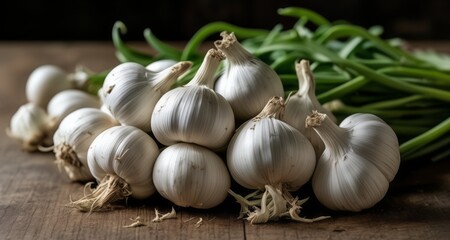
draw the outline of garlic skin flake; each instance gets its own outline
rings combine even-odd
[[[227,196],[227,191],[230,187],[230,177],[225,164],[220,157],[209,149],[193,144],[183,143],[179,143],[171,146],[164,149],[157,159],[153,171],[153,181],[158,192],[165,198],[179,206],[186,207],[192,207],[202,209],[206,209],[214,207],[223,202]]]
[[[317,99],[315,93],[315,80],[310,68],[309,61],[305,60],[301,60],[300,62],[295,64],[296,71],[299,82],[299,90],[287,99],[284,114],[282,118],[284,121],[298,130],[309,139],[313,146],[316,154],[316,158],[319,158],[325,147],[324,143],[315,131],[311,128],[306,128],[305,121],[306,117],[314,110],[326,113],[334,122],[336,120],[332,113],[324,108]]]
[[[153,184],[152,176],[152,172],[155,161],[160,152],[155,141],[145,132],[133,126],[114,126],[104,131],[97,136],[90,146],[88,153],[88,166],[91,173],[97,180],[99,184],[95,190],[81,199],[71,203],[70,206],[77,208],[81,211],[96,211],[111,208],[113,202],[126,198],[129,196],[139,199],[143,199],[151,196],[156,190]]]
[[[92,108],[81,108],[71,113],[61,121],[61,123],[53,136],[54,148],[53,150],[55,154],[56,160],[55,162],[61,170],[65,172],[71,181],[89,181],[94,179],[88,168],[87,157],[87,153],[90,145],[99,134],[109,128],[120,124],[110,116],[98,109]]]
[[[400,156],[398,140],[392,128],[377,116],[370,114],[354,114],[344,119],[338,127],[326,114],[315,112],[306,118],[306,124],[317,132],[324,142],[326,147],[322,155],[319,159],[312,180],[313,190],[318,200],[327,207],[334,210],[359,211],[372,207],[384,197],[391,182],[399,169],[400,161]]]
[[[102,87],[104,103],[116,119],[124,125],[134,126],[141,129],[146,132],[151,131],[151,114],[156,103],[163,94],[169,90],[178,77],[188,70],[192,64],[191,62],[180,62],[167,69],[157,72],[153,72],[147,69],[143,66],[137,63],[127,62],[116,66],[107,76]]]
[[[7,135],[21,144],[22,149],[29,152],[37,150],[39,146],[42,146],[51,144],[51,140],[48,138],[51,127],[54,125],[52,120],[45,111],[45,110],[33,103],[28,103],[19,107],[16,113],[12,116],[10,123],[10,128],[6,130]]]
[[[42,65],[34,70],[30,75],[27,81],[26,86],[26,96],[28,101],[31,102],[44,109],[46,109],[48,103],[53,96],[60,91],[68,89],[73,87],[67,73],[62,69],[56,66],[52,65]]]
[[[240,44],[233,33],[228,34],[225,32],[221,33],[222,39],[215,42],[215,46],[225,54],[227,59],[227,64],[220,78],[217,80],[214,88],[216,92],[222,95],[230,104],[233,110],[236,119],[240,121],[244,121],[254,117],[263,109],[269,99],[274,96],[284,96],[284,92],[282,83],[276,72],[263,62],[255,57]]]
[[[156,105],[153,112],[151,121],[152,131],[158,141],[166,146],[181,142],[194,143],[215,150],[217,150],[225,147],[232,135],[235,128],[234,115],[229,103],[222,96],[211,89],[214,82],[214,75],[223,57],[219,51],[211,49],[206,55],[202,64],[194,77],[187,85],[173,89],[163,95]]]

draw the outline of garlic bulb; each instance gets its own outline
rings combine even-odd
[[[37,150],[39,146],[49,145],[51,141],[48,141],[48,133],[52,125],[54,125],[51,119],[47,114],[44,109],[33,103],[28,103],[21,106],[18,110],[12,117],[10,123],[10,128],[6,130],[8,136],[14,139],[20,143],[23,150],[28,151],[33,151]]]
[[[314,147],[317,159],[318,159],[325,148],[325,145],[315,131],[311,128],[306,128],[305,123],[306,117],[314,110],[326,113],[334,122],[336,120],[332,113],[324,108],[322,106],[318,101],[315,94],[315,81],[308,62],[307,60],[301,60],[300,63],[296,63],[295,67],[299,83],[299,90],[288,98],[283,118],[284,121],[298,130],[308,138]]]
[[[247,120],[257,115],[262,110],[269,99],[274,96],[284,96],[284,92],[282,83],[276,72],[271,69],[267,64],[256,58],[243,47],[237,40],[234,33],[228,34],[224,32],[221,35],[223,39],[215,42],[215,46],[225,54],[227,58],[227,64],[221,76],[217,81],[215,85],[215,91],[225,97],[230,104],[234,112],[236,119],[241,120]]]
[[[52,98],[48,104],[47,111],[49,116],[55,119],[56,128],[62,120],[69,114],[74,111],[81,108],[100,108],[100,101],[98,97],[89,94],[80,90],[70,89],[68,90],[64,90],[58,93]]]
[[[34,70],[29,77],[26,84],[26,96],[28,101],[34,103],[41,108],[46,109],[48,103],[53,96],[57,93],[63,90],[67,89],[72,88],[72,84],[68,77],[67,73],[59,67],[52,65],[42,65]]]
[[[128,62],[119,65],[112,70],[107,76],[104,82],[102,89],[104,97],[104,103],[116,119],[124,125],[128,125],[137,127],[147,132],[151,130],[151,114],[156,103],[163,94],[168,91],[179,76],[189,69],[192,64],[189,62],[179,62],[171,67],[159,72],[153,72],[148,70],[143,66],[136,63]]]
[[[371,114],[356,114],[346,117],[338,127],[326,114],[315,112],[306,118],[306,124],[317,132],[324,142],[326,147],[317,164],[312,180],[312,184],[315,195],[322,204],[331,209],[338,210],[358,211],[372,207],[384,197],[392,180],[398,171],[400,160],[399,146],[397,138],[393,130],[380,118]]]
[[[88,153],[88,166],[92,175],[96,178],[99,184],[93,192],[77,201],[71,203],[70,206],[75,207],[82,211],[95,211],[110,208],[112,203],[118,200],[124,199],[130,196],[140,199],[146,198],[152,195],[155,191],[152,178],[152,172],[155,161],[159,153],[158,147],[155,141],[147,134],[143,131],[133,126],[114,126],[104,131],[97,136],[90,146]]]
[[[92,108],[81,108],[67,115],[61,122],[53,137],[54,149],[56,159],[56,163],[60,169],[63,169],[71,181],[88,181],[93,179],[87,164],[87,153],[90,145],[99,134],[105,130],[119,124],[110,116],[98,109]]]
[[[163,95],[156,105],[153,112],[151,121],[152,131],[158,141],[165,145],[170,145],[180,142],[184,142],[195,143],[216,150],[225,147],[232,135],[235,128],[234,117],[233,112],[229,104],[221,95],[214,92],[211,88],[214,81],[214,75],[223,57],[219,51],[212,49],[207,52],[202,64],[194,77],[187,85],[173,89]]]
[[[179,206],[206,209],[214,207],[223,202],[227,196],[227,191],[230,186],[230,177],[225,164],[219,156],[210,150],[194,144],[183,143],[179,143],[165,148],[158,157],[154,166],[153,173],[153,181],[158,192],[165,198]]]
[[[313,173],[316,161],[314,150],[310,142],[297,130],[279,119],[284,109],[284,102],[282,97],[273,97],[256,117],[243,124],[236,132],[229,144],[227,151],[227,161],[229,170],[234,180],[245,188],[265,190],[261,202],[260,211],[248,212],[248,203],[236,194],[232,193],[243,206],[242,210],[249,215],[248,219],[253,223],[261,223],[277,219],[285,215],[300,221],[314,221],[298,217],[298,211],[301,203],[290,195],[287,191],[296,191],[310,179]]]
[[[158,60],[146,66],[146,70],[147,69],[154,72],[158,72],[166,69],[176,64],[177,62],[177,61],[169,59],[161,59],[163,60]]]

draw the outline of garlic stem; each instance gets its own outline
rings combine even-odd
[[[283,98],[279,96],[274,96],[274,97],[270,99],[263,109],[253,120],[256,121],[263,118],[273,118],[280,119],[283,114],[285,106],[285,103]]]
[[[248,61],[255,58],[254,57],[254,56],[243,47],[237,40],[234,33],[227,34],[229,33],[225,32],[222,32],[221,34],[222,40],[218,40],[214,42],[214,45],[220,50],[224,52],[227,56],[228,62],[229,60],[231,64],[244,64]]]
[[[315,83],[313,78],[313,74],[309,65],[309,61],[305,60],[301,60],[300,63],[295,65],[297,77],[298,77],[299,89],[296,94],[301,97],[307,95],[315,99]]]
[[[106,174],[105,176],[95,190],[91,193],[76,201],[69,203],[68,207],[73,207],[78,209],[83,212],[90,212],[110,209],[114,207],[110,204],[116,201],[124,199],[131,195],[131,190],[128,184],[121,178],[116,175]]]
[[[200,67],[194,77],[186,86],[197,85],[204,85],[211,89],[213,88],[215,79],[214,76],[221,62],[225,57],[223,53],[221,51],[213,49],[210,49],[207,53]]]
[[[339,156],[344,156],[348,152],[350,147],[349,142],[351,132],[347,131],[346,129],[342,128],[337,125],[325,114],[313,111],[313,113],[307,117],[305,123],[307,127],[312,127],[318,134],[324,143],[326,148],[332,149],[334,150],[329,153],[336,154],[328,159],[343,159]]]
[[[155,78],[149,74],[149,80],[150,79],[156,79],[157,82],[154,83],[154,86],[155,90],[158,90],[163,93],[169,91],[172,86],[174,81],[171,80],[176,79],[186,72],[192,65],[192,62],[186,61],[182,61],[184,62],[179,62],[169,68],[164,70],[159,73],[161,75],[165,77]]]

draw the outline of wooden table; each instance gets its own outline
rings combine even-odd
[[[160,223],[151,223],[155,208],[161,211],[169,211],[172,204],[156,195],[145,201],[128,200],[128,208],[109,212],[94,213],[90,215],[64,206],[69,202],[69,195],[76,199],[83,195],[83,185],[71,182],[64,176],[58,172],[51,153],[28,153],[21,151],[16,143],[7,138],[4,131],[0,131],[0,239],[250,239],[450,239],[450,167],[450,160],[433,163],[411,164],[402,166],[387,195],[381,202],[371,209],[356,213],[335,212],[327,210],[312,197],[304,206],[304,216],[311,217],[330,215],[330,219],[312,224],[298,223],[286,221],[261,225],[252,225],[238,218],[239,206],[229,197],[224,204],[214,209],[208,210],[187,209],[176,207],[177,219],[166,220]],[[2,129],[8,128],[10,118],[20,105],[25,103],[25,83],[28,76],[33,69],[42,64],[54,64],[72,72],[76,64],[83,64],[97,72],[113,67],[118,63],[114,55],[114,48],[111,42],[101,43],[82,42],[72,43],[14,43],[2,42],[0,46],[0,120]],[[138,217],[149,226],[134,228],[122,227],[133,222],[129,219]],[[313,196],[309,185],[296,194],[304,197]],[[450,43],[435,46],[448,50]],[[196,225],[201,217],[204,221],[200,226]]]

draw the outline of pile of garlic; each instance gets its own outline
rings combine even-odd
[[[301,216],[301,206],[304,202],[291,194],[310,181],[317,199],[325,206],[334,210],[358,211],[371,207],[383,198],[399,167],[400,157],[397,137],[391,128],[381,119],[371,114],[356,114],[348,117],[338,126],[332,113],[321,106],[315,97],[315,82],[307,59],[295,64],[300,88],[285,100],[283,86],[279,77],[268,65],[251,55],[237,40],[234,34],[224,32],[214,44],[216,48],[208,51],[191,81],[184,86],[174,87],[175,82],[190,69],[192,62],[164,60],[144,66],[131,62],[119,64],[109,72],[98,94],[82,100],[83,91],[71,89],[67,75],[53,68],[45,68],[44,73],[33,73],[26,88],[38,87],[43,94],[27,97],[30,101],[12,117],[9,135],[19,140],[25,150],[53,149],[58,167],[70,180],[80,182],[97,181],[96,187],[80,199],[70,202],[69,206],[88,212],[111,209],[128,197],[146,200],[156,192],[178,206],[206,209],[218,206],[231,194],[241,206],[240,217],[244,217],[252,223],[263,223],[285,218],[303,222],[315,222],[329,217],[307,218]],[[230,189],[232,179],[244,188],[257,190],[246,196],[241,196]],[[79,79],[78,86],[87,84]]]

